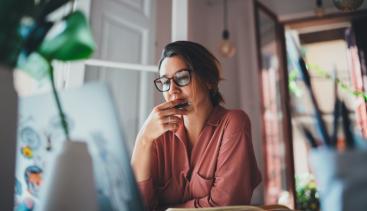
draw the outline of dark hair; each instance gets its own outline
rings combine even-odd
[[[218,82],[223,79],[220,76],[220,63],[213,54],[209,52],[206,48],[201,45],[200,44],[188,41],[177,41],[167,44],[163,50],[159,64],[158,68],[160,70],[163,60],[168,57],[180,56],[185,62],[188,66],[191,71],[198,76],[199,82],[204,83],[209,85],[209,97],[214,107],[215,106],[224,101],[222,96],[218,89]]]

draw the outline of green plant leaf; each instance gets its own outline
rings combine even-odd
[[[64,61],[70,61],[84,59],[89,58],[93,52],[95,48],[95,43],[94,41],[86,19],[84,15],[81,11],[76,11],[69,15],[62,21],[54,25],[46,36],[45,40],[42,43],[38,51],[42,55],[49,60],[53,60],[54,59]]]

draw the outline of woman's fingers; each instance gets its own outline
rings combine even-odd
[[[171,101],[165,102],[155,107],[160,110],[164,110],[167,109],[172,108],[177,105],[186,101],[178,99],[177,100],[173,100]]]
[[[171,130],[176,131],[178,127],[178,123],[166,123],[165,125],[164,123],[164,128],[167,132],[167,130]]]
[[[174,108],[173,107],[178,104],[184,100],[174,100],[167,102],[163,103],[155,107],[144,124],[143,127],[141,136],[147,138],[145,139],[154,140],[165,132],[169,130],[176,131],[179,125],[182,120],[178,116],[187,114],[187,111]]]
[[[162,122],[163,124],[172,123],[179,123],[181,120],[179,117],[171,115],[172,116],[166,116],[162,118]]]
[[[187,111],[185,110],[175,109],[177,108],[170,108],[172,109],[168,109],[160,111],[159,112],[159,116],[164,117],[174,115],[183,115],[187,114]]]

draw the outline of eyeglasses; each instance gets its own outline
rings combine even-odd
[[[174,76],[170,78],[165,76],[163,76],[154,80],[154,83],[159,92],[164,92],[169,91],[171,86],[171,78],[177,86],[182,87],[188,85],[191,81],[191,71],[188,69],[182,69],[174,74]]]

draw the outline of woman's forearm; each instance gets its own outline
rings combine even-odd
[[[134,149],[132,156],[131,163],[136,179],[137,182],[144,181],[150,178],[151,176],[151,171],[150,173],[151,168],[152,152],[153,146],[153,142],[152,140],[148,140],[141,137],[137,137]]]

